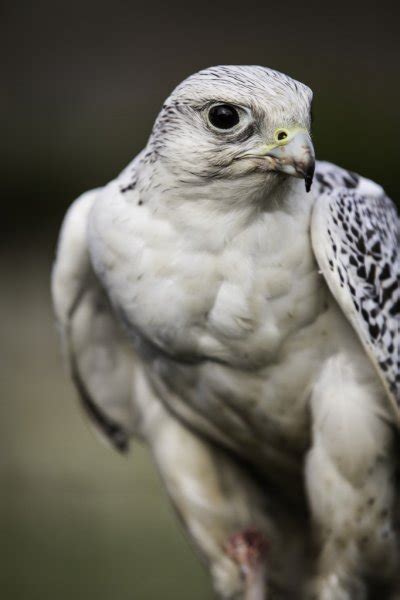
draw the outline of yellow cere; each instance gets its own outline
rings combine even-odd
[[[284,145],[288,143],[297,133],[304,132],[308,133],[306,129],[301,127],[294,127],[289,129],[285,128],[279,128],[275,130],[274,135],[274,139],[276,143],[274,146],[279,145]]]

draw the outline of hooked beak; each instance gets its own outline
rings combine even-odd
[[[304,179],[307,193],[311,188],[315,167],[315,157],[314,148],[309,134],[307,130],[298,127],[291,129],[279,129],[274,132],[275,143],[263,146],[259,151],[246,153],[243,157],[264,159],[268,161],[270,170],[282,172],[292,176]]]

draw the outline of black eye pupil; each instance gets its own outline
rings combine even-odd
[[[237,125],[239,121],[239,115],[238,111],[234,107],[227,104],[221,104],[212,107],[209,112],[209,119],[211,124],[215,127],[219,129],[230,129]]]

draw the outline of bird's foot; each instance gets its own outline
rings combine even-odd
[[[267,542],[263,534],[254,528],[248,528],[232,535],[229,539],[226,545],[226,551],[229,557],[238,564],[245,580],[246,586],[245,600],[266,600],[267,596],[266,570],[265,565],[268,546]]]

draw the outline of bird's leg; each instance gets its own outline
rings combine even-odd
[[[310,587],[308,598],[315,600],[365,600],[367,596],[367,582],[363,577],[374,576],[390,582],[396,574],[397,546],[394,519],[393,477],[395,468],[393,434],[390,426],[382,416],[385,406],[379,390],[372,382],[374,374],[354,363],[354,357],[342,354],[328,360],[313,391],[311,406],[313,432],[312,445],[306,461],[306,483],[318,552],[315,578]]]
[[[230,558],[236,562],[240,568],[245,580],[245,593],[244,600],[267,600],[266,556],[267,550],[267,543],[264,536],[260,532],[253,528],[249,528],[232,535],[226,545],[226,551]]]
[[[264,534],[276,552],[275,564],[270,560],[269,573],[271,577],[281,574],[280,564],[281,530],[285,531],[285,523],[293,523],[286,509],[282,516],[282,525],[275,527],[275,515],[272,511],[272,498],[248,474],[246,469],[229,454],[197,434],[173,416],[154,395],[146,380],[137,380],[142,386],[137,396],[142,412],[141,433],[150,446],[165,486],[185,528],[208,565],[216,593],[220,599],[265,600],[265,572],[262,564],[266,548]],[[293,529],[290,525],[288,533],[289,539]],[[241,532],[233,536],[231,532]],[[286,560],[286,551],[282,562]],[[252,523],[252,530],[247,526]]]

